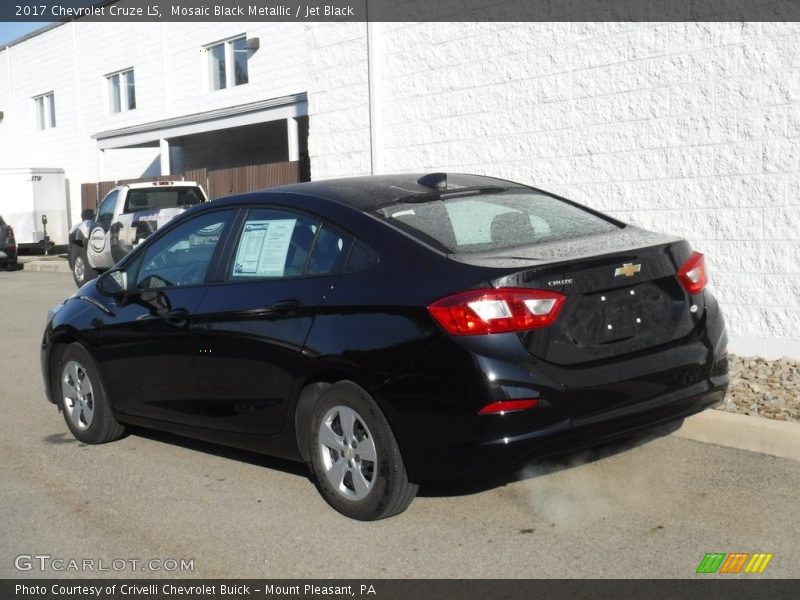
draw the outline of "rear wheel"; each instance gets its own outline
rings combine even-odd
[[[80,344],[74,343],[66,347],[58,360],[54,362],[54,391],[58,396],[62,411],[67,425],[73,435],[79,440],[88,444],[100,444],[116,440],[124,435],[124,427],[116,421],[109,405],[94,361],[87,351]]]
[[[85,248],[76,244],[71,244],[69,250],[68,256],[69,264],[71,270],[76,284],[79,287],[98,276],[98,272],[89,265],[86,250]]]
[[[416,495],[418,486],[409,482],[400,452],[389,424],[373,399],[360,387],[350,382],[340,382],[329,387],[321,396],[312,413],[311,464],[318,489],[327,502],[339,512],[351,518],[368,521],[389,517],[404,511]]]

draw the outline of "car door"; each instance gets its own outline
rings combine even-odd
[[[203,410],[196,368],[197,345],[192,338],[192,325],[194,314],[207,291],[206,278],[211,266],[218,255],[221,240],[232,220],[233,209],[202,213],[182,223],[147,247],[126,269],[128,293],[124,302],[119,303],[103,331],[100,356],[106,384],[116,409],[124,413],[145,418],[195,425],[201,423]]]
[[[98,207],[96,217],[88,233],[86,248],[87,257],[91,266],[96,269],[107,269],[113,266],[115,262],[112,252],[112,246],[110,242],[110,230],[119,193],[119,189],[114,189],[107,194]]]
[[[251,209],[241,227],[235,244],[231,244],[230,257],[223,285],[210,286],[198,309],[194,326],[201,348],[198,358],[198,370],[206,404],[209,427],[220,430],[267,435],[278,432],[284,424],[287,401],[294,381],[304,362],[302,349],[318,308],[342,271],[352,244],[352,238],[315,217],[290,210],[270,209]]]

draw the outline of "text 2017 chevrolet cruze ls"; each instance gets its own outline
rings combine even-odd
[[[157,232],[109,272],[87,284],[50,315],[42,343],[42,363],[48,398],[59,406],[72,433],[86,443],[104,443],[122,436],[126,423],[151,427],[307,462],[323,497],[339,512],[357,519],[378,519],[402,512],[414,497],[419,482],[444,477],[465,477],[511,466],[522,459],[595,443],[650,425],[688,415],[722,399],[728,380],[725,327],[717,303],[708,290],[704,259],[684,240],[640,229],[553,195],[511,182],[481,176],[432,174],[364,177],[299,184],[222,199],[193,208]]]

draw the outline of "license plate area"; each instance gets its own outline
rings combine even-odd
[[[655,302],[660,304],[657,291],[644,289],[641,285],[584,295],[580,298],[571,314],[570,323],[570,332],[575,341],[581,346],[591,346],[615,342],[636,337],[653,328],[652,317],[654,312],[648,309]]]
[[[642,329],[642,319],[637,308],[639,304],[636,289],[631,288],[602,294],[595,298],[598,306],[597,317],[600,321],[599,338],[600,343],[618,340],[633,337]]]

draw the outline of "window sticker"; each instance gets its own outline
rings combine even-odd
[[[297,219],[283,219],[281,220],[260,220],[248,221],[245,225],[237,252],[234,268],[234,276],[279,277],[283,276],[290,243]]]

